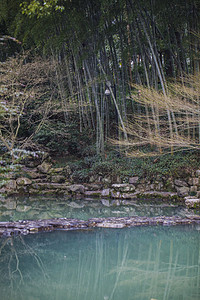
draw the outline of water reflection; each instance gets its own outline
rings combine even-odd
[[[63,217],[72,218],[86,219],[94,217],[103,217],[136,216],[149,216],[147,217],[164,215],[168,216],[177,215],[183,217],[187,214],[193,213],[193,211],[189,212],[186,208],[175,205],[164,203],[151,203],[143,201],[139,202],[135,201],[122,201],[110,199],[105,199],[75,200],[63,198],[47,197],[31,197],[29,198],[11,198],[0,201],[0,221],[16,221],[20,219],[42,219],[59,218]]]
[[[160,227],[145,227],[119,230],[107,229],[101,229],[90,231],[54,232],[0,240],[0,268],[1,274],[0,281],[1,299],[11,299],[15,300],[26,299],[34,300],[38,299],[81,300],[123,300],[170,299],[177,300],[200,300],[200,234],[196,227],[179,226],[166,228]]]

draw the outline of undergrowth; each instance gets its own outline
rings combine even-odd
[[[193,170],[200,168],[200,153],[197,151],[190,152],[184,151],[172,154],[168,154],[156,157],[136,158],[132,158],[120,157],[114,152],[109,152],[105,160],[98,156],[86,157],[84,159],[76,161],[69,163],[72,171],[74,180],[81,179],[78,181],[87,182],[90,176],[119,176],[124,183],[129,177],[136,176],[152,179],[159,176],[173,177],[176,178],[184,178],[189,177]]]

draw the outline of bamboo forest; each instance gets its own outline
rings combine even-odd
[[[2,300],[146,300],[200,300],[200,43],[200,0],[0,0],[0,273],[0,295]]]

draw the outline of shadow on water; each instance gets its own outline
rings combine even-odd
[[[198,227],[176,226],[178,227],[144,227],[119,230],[115,229],[98,229],[87,231],[79,231],[42,233],[36,235],[20,236],[13,238],[1,238],[0,243],[0,287],[2,300],[18,300],[22,299],[35,300],[52,300],[95,300],[149,300],[153,299],[176,300],[200,300],[200,237]]]

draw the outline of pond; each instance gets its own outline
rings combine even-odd
[[[178,227],[144,227],[125,229],[97,229],[89,231],[72,231],[68,232],[62,231],[1,239],[0,271],[1,275],[0,280],[1,300],[18,300],[22,299],[37,300],[53,300],[57,299],[62,300],[112,300],[144,300],[149,299],[200,300],[200,237],[198,227],[176,226]]]
[[[196,225],[192,226],[173,226],[139,227],[119,229],[105,229],[101,228],[86,230],[57,231],[24,236],[4,237],[0,238],[0,288],[2,300],[56,300],[123,300],[164,300],[200,300],[200,226]],[[177,205],[171,206],[162,203],[132,202],[122,202],[111,200],[76,200],[60,198],[32,198],[12,198],[7,202],[1,202],[0,214],[1,220],[36,219],[42,218],[63,217],[86,219],[93,217],[128,216],[139,215],[157,216],[164,215],[168,216],[194,214],[183,207]]]

